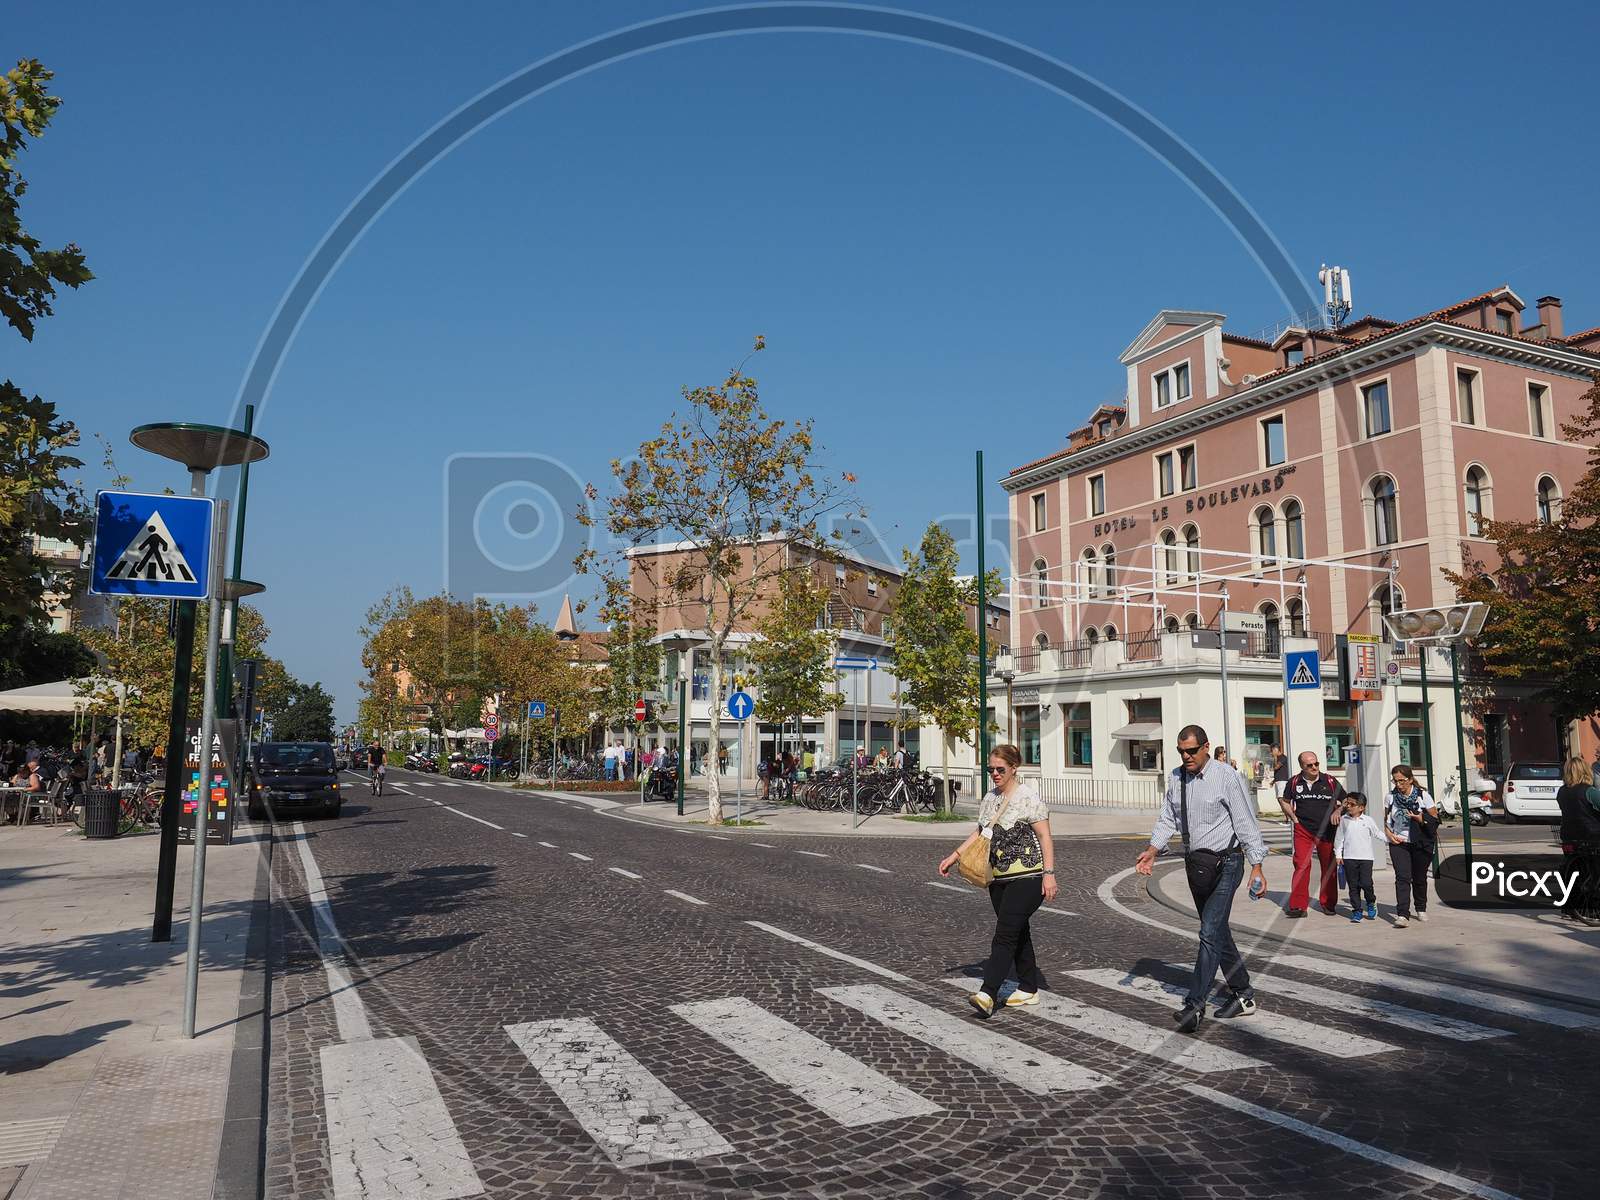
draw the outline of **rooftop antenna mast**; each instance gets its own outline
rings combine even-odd
[[[1352,294],[1349,270],[1336,266],[1330,267],[1325,264],[1319,269],[1318,280],[1325,286],[1325,308],[1330,326],[1337,329],[1352,311]]]

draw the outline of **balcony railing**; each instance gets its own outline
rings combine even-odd
[[[1164,794],[1164,779],[1160,776],[1108,779],[1089,776],[1042,777],[1036,782],[1040,796],[1050,808],[1068,811],[1113,809],[1158,810]]]

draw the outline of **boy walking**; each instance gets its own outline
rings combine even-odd
[[[1360,793],[1346,793],[1343,801],[1344,815],[1337,825],[1334,841],[1336,861],[1344,869],[1352,912],[1349,920],[1354,923],[1377,919],[1373,877],[1374,863],[1378,847],[1384,844],[1384,837],[1377,825],[1366,813],[1366,798]]]

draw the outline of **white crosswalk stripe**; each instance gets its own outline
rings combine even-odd
[[[1259,1007],[1253,1015],[1221,1023],[1251,1035],[1288,1043],[1308,1051],[1343,1059],[1397,1051],[1399,1047],[1326,1025],[1301,1020]],[[1138,976],[1112,969],[1090,969],[1070,972],[1073,977],[1108,988],[1163,1004],[1186,995],[1188,987],[1145,976]]]
[[[1109,1082],[1105,1076],[974,1024],[970,1019],[911,1000],[881,985],[818,988],[819,994],[852,1008],[889,1027],[1003,1079],[1031,1093],[1042,1095],[1095,1088]]]
[[[837,1123],[851,1128],[940,1112],[942,1107],[897,1084],[870,1067],[834,1049],[821,1040],[742,997],[671,1006],[674,1013],[721,1043],[777,1083],[792,1090]]]
[[[1339,977],[1344,981],[1362,982],[1456,1003],[1502,1015],[1508,1015],[1564,1028],[1583,1029],[1600,1029],[1600,1016],[1579,1012],[1544,1002],[1492,993],[1462,986],[1413,977],[1393,972],[1341,962],[1338,967]],[[1291,954],[1274,957],[1273,964],[1325,975],[1330,973],[1326,961],[1308,956]]]
[[[506,1025],[506,1031],[569,1111],[613,1163],[625,1167],[716,1156],[731,1152],[732,1146],[701,1117],[593,1021],[580,1017]]]
[[[1252,983],[1270,996],[1283,996],[1340,1012],[1360,1015],[1415,1031],[1461,1041],[1473,1041],[1510,1036],[1510,1031],[1484,1026],[1470,1021],[1427,1013],[1402,1006],[1285,977],[1251,972]],[[1184,964],[1167,964],[1177,970],[1188,969]]]
[[[1057,992],[1040,991],[1038,1005],[1022,1006],[1006,1011],[1032,1015],[1040,1019],[1197,1072],[1206,1073],[1264,1067],[1266,1062],[1176,1032],[1173,1028],[1162,1029],[1111,1011],[1088,1005]],[[946,983],[970,993],[976,982],[969,978],[950,978]]]

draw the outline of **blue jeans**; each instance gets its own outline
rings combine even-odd
[[[1200,942],[1191,987],[1185,1003],[1199,1007],[1205,1004],[1220,964],[1227,989],[1241,998],[1253,999],[1254,994],[1244,962],[1235,944],[1229,922],[1234,895],[1243,878],[1245,864],[1243,854],[1233,853],[1227,856],[1211,892],[1205,896],[1191,887],[1191,893],[1201,919]]]

